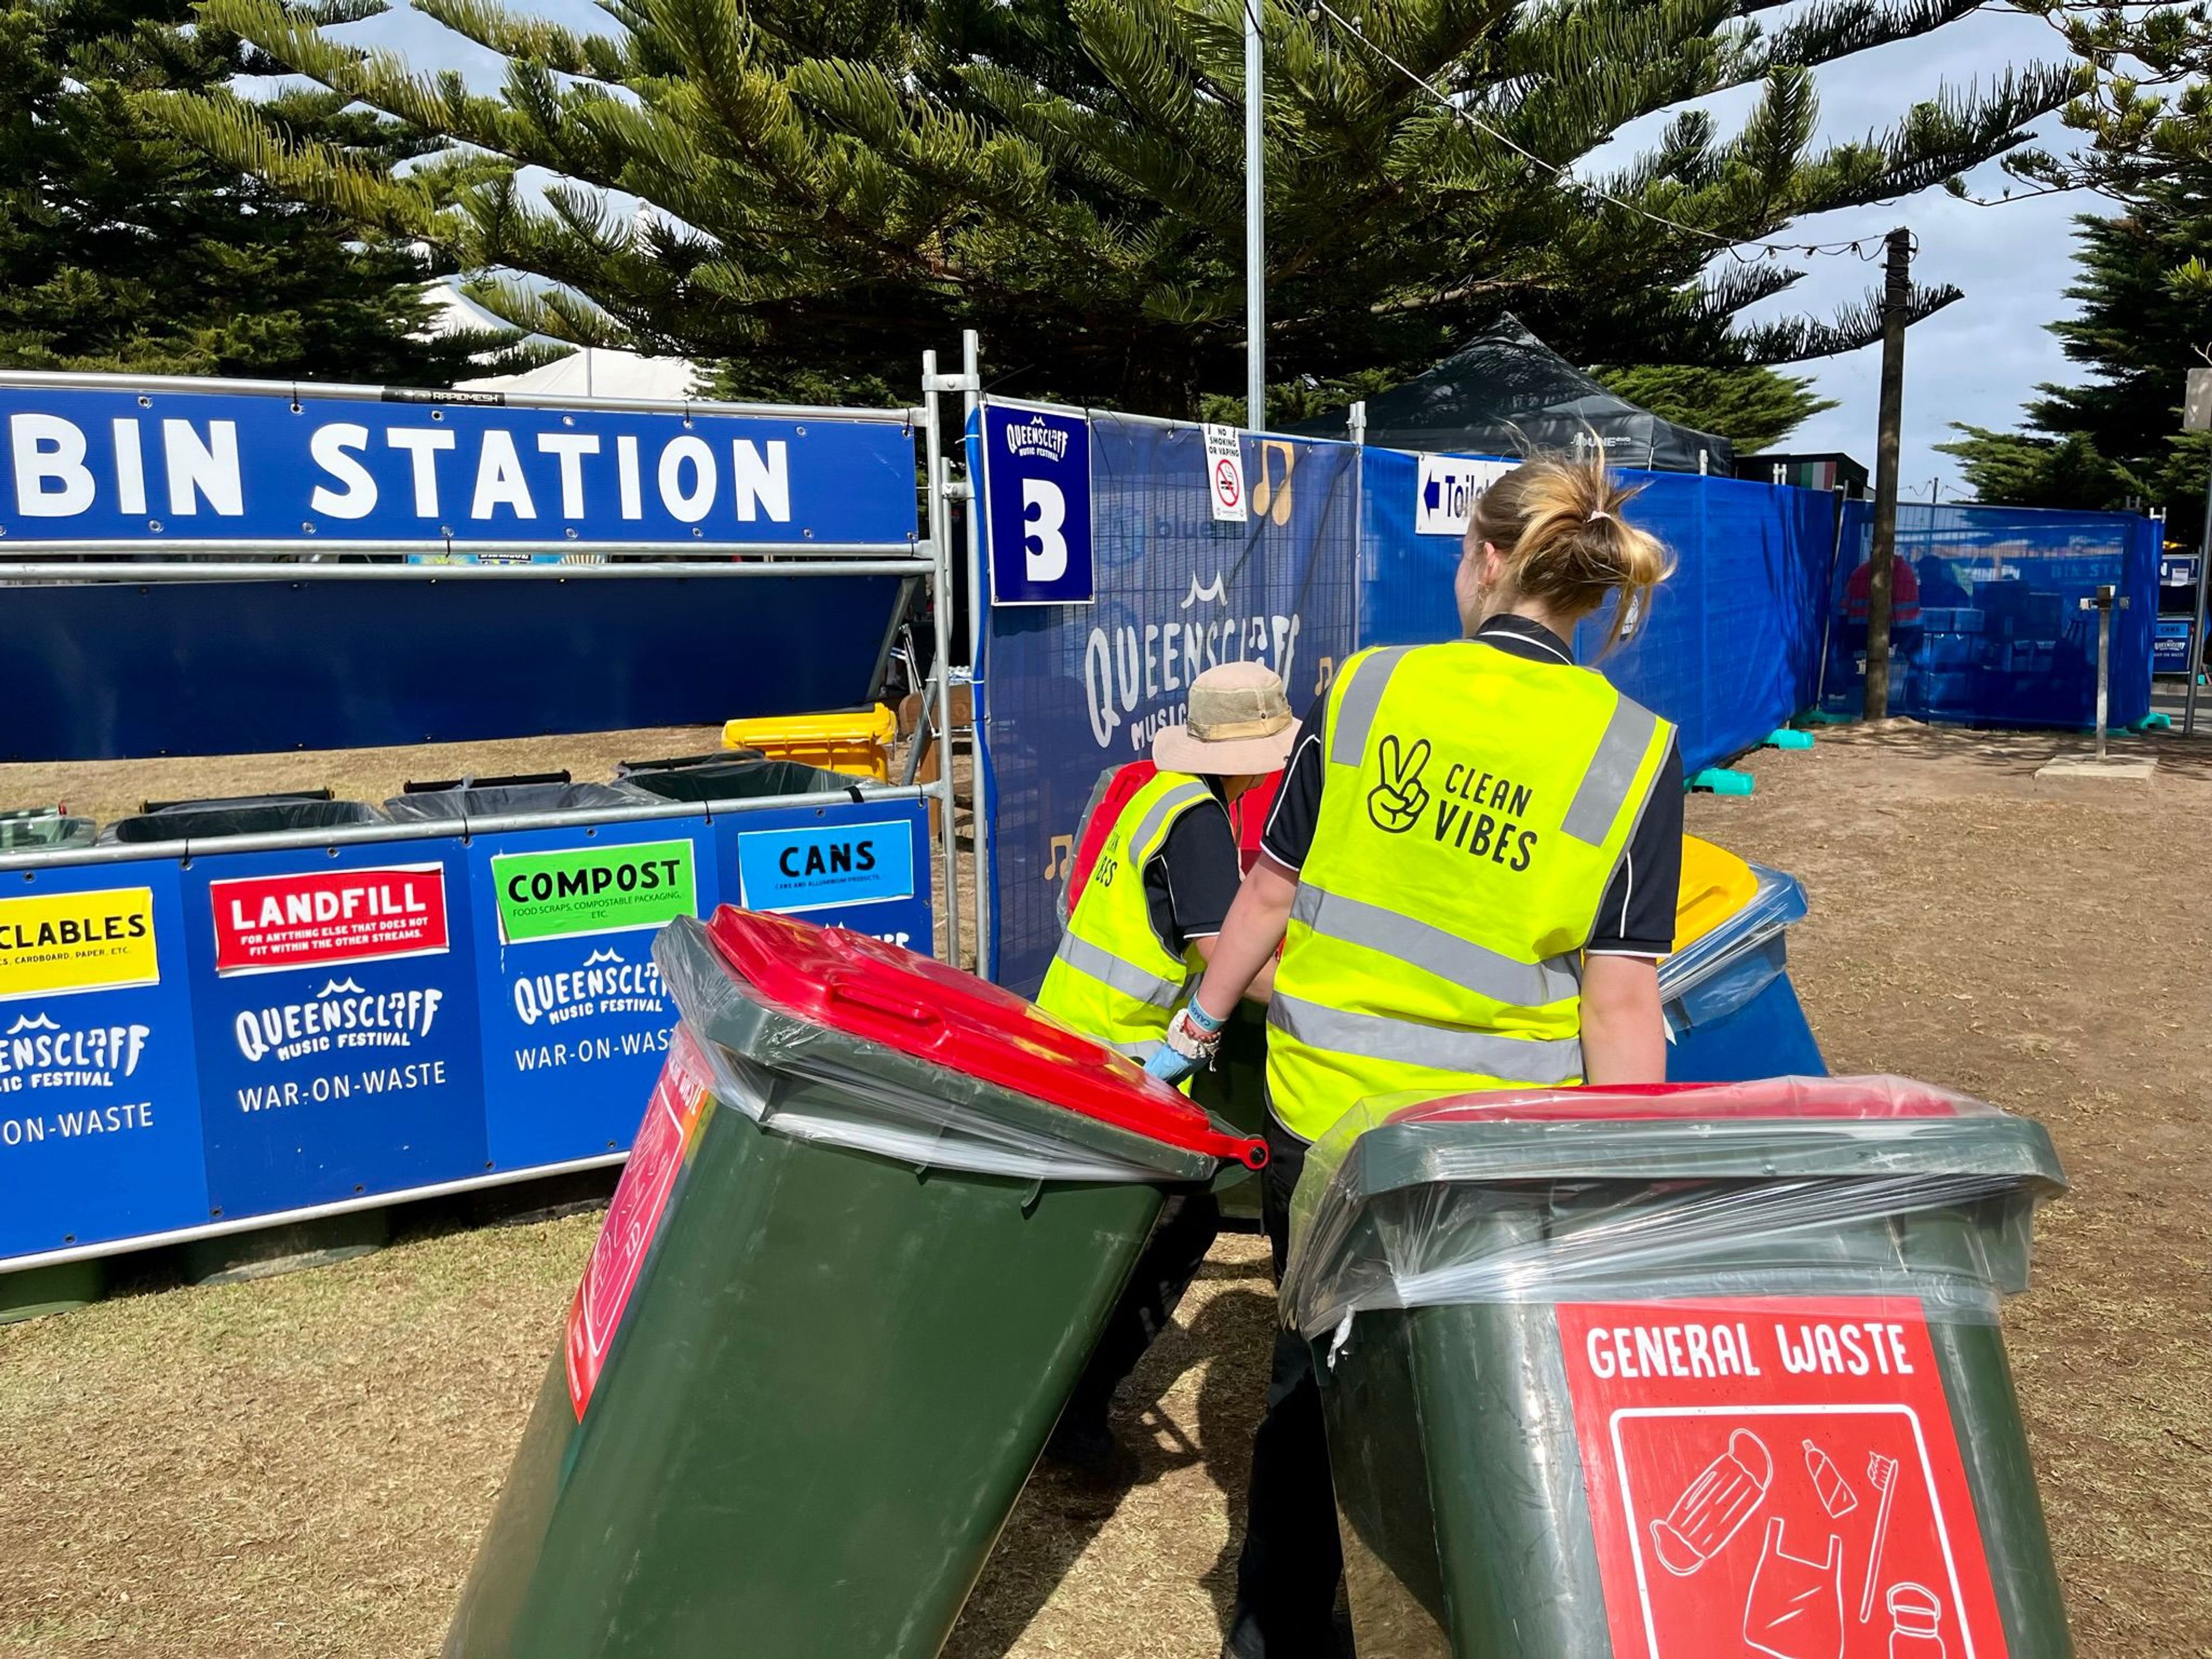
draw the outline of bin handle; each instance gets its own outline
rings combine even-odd
[[[858,976],[831,975],[825,977],[825,988],[830,999],[912,1025],[927,1027],[939,1024],[939,1011],[919,998],[896,994]]]

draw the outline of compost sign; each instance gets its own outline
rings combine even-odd
[[[914,434],[902,420],[809,413],[803,418],[767,418],[691,408],[659,412],[507,407],[501,393],[387,393],[385,401],[325,396],[288,384],[244,393],[13,386],[0,389],[6,448],[0,460],[0,523],[10,541],[299,543],[329,538],[402,546],[531,541],[865,544],[906,550],[916,537]]]
[[[1638,1659],[1701,1659],[1735,1636],[1744,1651],[1771,1659],[1893,1659],[1904,1654],[2003,1659],[2005,1640],[1942,1375],[1918,1302],[1869,1297],[1559,1306],[1558,1317],[1614,1654]]]
[[[629,846],[598,845],[499,855],[491,863],[500,939],[506,944],[657,927],[672,918],[698,914],[693,842],[687,837]]]

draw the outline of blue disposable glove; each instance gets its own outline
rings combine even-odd
[[[1147,1073],[1176,1085],[1195,1072],[1210,1066],[1219,1044],[1222,1023],[1210,1016],[1193,997],[1170,1021],[1164,1042],[1146,1061]]]
[[[1145,1068],[1147,1073],[1172,1085],[1178,1085],[1199,1068],[1200,1060],[1181,1054],[1164,1042],[1146,1060]]]

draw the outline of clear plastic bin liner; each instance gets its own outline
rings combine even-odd
[[[202,803],[180,803],[117,821],[100,832],[99,841],[105,844],[142,844],[185,839],[201,840],[230,836],[379,823],[387,821],[372,805],[356,801],[274,797],[267,799]]]
[[[715,949],[703,924],[681,917],[666,926],[654,942],[654,961],[677,1002],[683,1024],[714,1074],[715,1098],[778,1134],[872,1153],[915,1166],[1054,1182],[1182,1183],[1210,1181],[1218,1160],[1012,1094],[1004,1088],[771,1008],[754,998]]]
[[[0,813],[0,853],[89,846],[95,842],[95,823],[91,818],[67,815],[49,808]]]
[[[421,791],[390,799],[384,803],[384,811],[395,822],[447,821],[573,810],[620,807],[661,799],[619,783],[573,782],[471,787]]]
[[[1784,929],[1805,917],[1808,907],[1802,883],[1784,872],[1752,864],[1758,887],[1753,897],[1726,921],[1662,962],[1658,972],[1661,995],[1670,1032],[1722,1019],[1749,1003],[1786,969]]]
[[[1774,1079],[1732,1085],[1493,1092],[1443,1099],[1376,1098],[1354,1108],[1312,1149],[1293,1204],[1291,1249],[1280,1297],[1285,1322],[1314,1339],[1367,1310],[1494,1302],[1626,1301],[1744,1296],[1893,1294],[1921,1300],[1931,1319],[1988,1321],[2002,1297],[2026,1288],[2033,1206],[2064,1190],[2065,1179],[2045,1129],[1970,1097],[1900,1078]]]

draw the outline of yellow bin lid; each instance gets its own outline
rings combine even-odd
[[[1677,953],[1715,930],[1748,905],[1759,890],[1759,877],[1745,860],[1712,843],[1693,836],[1684,837],[1674,945]]]
[[[890,708],[879,702],[866,709],[817,713],[793,716],[741,719],[727,721],[722,732],[725,748],[763,748],[776,744],[871,742],[887,744],[897,738],[896,719]]]

